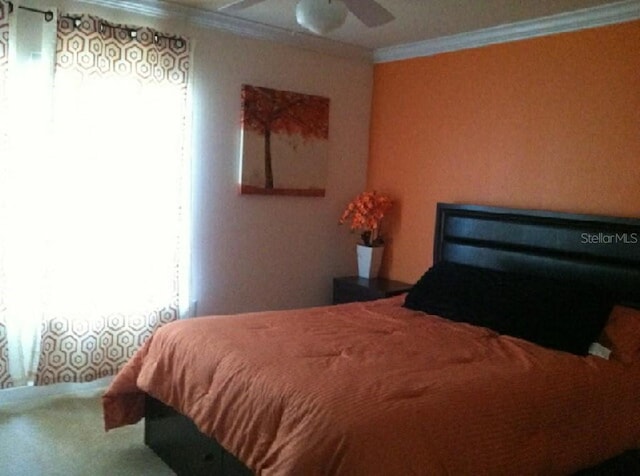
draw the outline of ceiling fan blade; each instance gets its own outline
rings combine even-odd
[[[343,1],[351,12],[364,24],[369,27],[379,26],[394,20],[395,18],[391,13],[374,0],[343,0]]]
[[[229,12],[238,11],[249,7],[262,2],[263,0],[237,0],[232,2],[217,9],[220,11],[224,11]]]

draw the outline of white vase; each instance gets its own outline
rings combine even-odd
[[[365,246],[357,243],[358,276],[360,277],[369,279],[377,277],[380,269],[384,248],[383,246],[373,247]]]

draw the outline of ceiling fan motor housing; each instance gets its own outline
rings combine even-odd
[[[298,24],[311,31],[320,35],[325,34],[343,25],[346,19],[349,10],[341,0],[300,0],[297,5],[296,10],[296,17]]]

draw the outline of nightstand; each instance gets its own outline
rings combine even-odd
[[[408,283],[381,278],[369,279],[362,278],[355,276],[345,277],[334,278],[333,283],[333,304],[337,304],[358,301],[367,301],[389,297],[407,292],[411,289],[412,285]]]

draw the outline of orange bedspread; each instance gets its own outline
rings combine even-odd
[[[259,475],[483,475],[568,474],[639,445],[640,434],[640,365],[622,365],[595,357],[581,357],[545,349],[514,338],[499,336],[486,329],[451,322],[401,307],[402,296],[379,301],[300,310],[198,318],[171,323],[157,331],[116,377],[103,398],[106,429],[138,421],[143,415],[144,391],[190,417],[204,433],[212,436]]]

